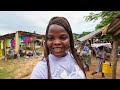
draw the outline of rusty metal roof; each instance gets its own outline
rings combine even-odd
[[[18,31],[19,35],[22,36],[34,36],[38,38],[44,37],[44,35],[40,34],[33,33],[24,31]],[[11,34],[7,34],[0,36],[0,40],[2,40],[6,38],[8,39],[13,38],[15,37],[15,33],[9,33]]]
[[[107,33],[112,33],[113,35],[116,31],[120,30],[120,18],[114,18],[111,23],[108,27]]]

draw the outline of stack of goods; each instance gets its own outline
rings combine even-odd
[[[34,37],[22,37],[22,41],[25,43],[31,42],[34,41]]]

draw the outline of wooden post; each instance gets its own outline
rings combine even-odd
[[[36,52],[35,47],[35,32],[34,30],[33,36],[34,40],[33,38],[33,54],[37,53]]]
[[[18,30],[15,34],[15,43],[16,41],[15,46],[15,54],[17,54],[18,59],[20,59],[19,50],[19,45],[18,41],[19,39],[19,35]]]
[[[117,38],[113,38],[113,46],[111,56],[111,61],[113,61],[112,70],[112,79],[116,79],[116,73],[117,65],[117,61],[118,59],[116,57],[117,53],[115,52],[117,52],[118,44],[118,39]]]
[[[32,43],[33,49],[33,54],[35,54],[35,42],[33,38],[33,45]]]
[[[25,43],[24,42],[25,46],[25,53],[27,56],[27,44]]]
[[[6,62],[7,58],[6,47],[6,41],[7,39],[5,37],[4,42],[4,55],[5,57],[4,59]]]

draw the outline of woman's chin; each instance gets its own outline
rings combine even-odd
[[[57,57],[63,57],[67,54],[59,53],[55,53],[53,54]]]

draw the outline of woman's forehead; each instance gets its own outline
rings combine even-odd
[[[56,24],[53,24],[52,26],[51,24],[48,30],[48,34],[59,33],[57,34],[62,33],[67,33],[68,34],[64,27],[61,26]]]

